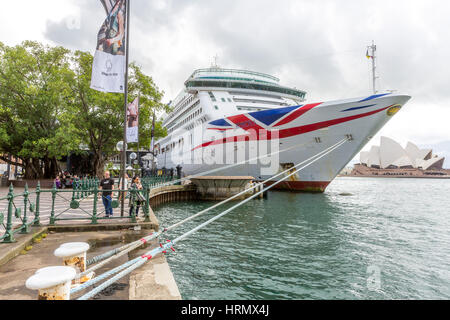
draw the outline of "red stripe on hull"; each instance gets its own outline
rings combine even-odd
[[[302,192],[323,193],[326,188],[330,183],[330,181],[283,181],[278,184],[271,189],[274,190],[280,190],[297,191]],[[271,181],[266,184],[271,185],[277,181]]]
[[[323,128],[332,126],[347,122],[361,118],[373,115],[380,112],[385,110],[391,107],[393,105],[369,112],[356,115],[320,122],[312,124],[295,127],[292,128],[279,130],[279,134],[275,137],[279,139],[287,138],[298,135],[318,130]],[[198,146],[192,150],[194,150],[211,145],[215,145],[238,141],[261,140],[272,140],[272,132],[263,129],[261,134],[257,131],[253,134],[230,137],[219,140],[211,141]]]

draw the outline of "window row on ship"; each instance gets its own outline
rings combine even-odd
[[[178,141],[175,141],[168,144],[166,144],[160,148],[159,144],[155,146],[155,155],[162,154],[163,154],[170,151],[170,150],[175,149],[178,145],[181,149],[184,143],[184,138],[180,137]],[[208,116],[205,115],[199,119],[194,121],[187,127],[186,126],[186,130],[190,130],[194,129],[196,123],[198,124],[202,124],[208,122],[209,120]],[[190,135],[191,139],[190,143],[192,144],[192,134]],[[170,139],[170,136],[166,138]]]
[[[193,95],[187,94],[189,95],[187,95],[181,99],[181,101],[175,105],[175,108],[173,112],[169,116],[166,121],[167,121],[176,116],[180,110],[181,111],[184,108],[190,104],[194,101],[196,97]],[[188,97],[187,99],[185,98]],[[184,99],[186,100],[183,100]]]
[[[168,133],[171,133],[182,126],[188,124],[186,123],[192,122],[192,121],[203,113],[203,108],[201,107],[184,119],[179,122],[175,125],[170,127],[170,129],[168,129]],[[176,123],[175,121],[172,123]]]

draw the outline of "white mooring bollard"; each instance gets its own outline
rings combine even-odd
[[[26,282],[26,287],[33,290],[38,290],[38,300],[70,300],[71,281],[76,277],[76,272],[73,267],[57,266],[52,267],[48,267],[37,270],[34,275],[29,278]]]
[[[80,242],[74,242],[62,244],[59,248],[55,250],[54,254],[55,256],[63,258],[63,265],[73,267],[78,273],[82,273],[86,271],[86,253],[90,247],[88,243]],[[78,276],[71,284],[75,285],[81,284],[90,280],[95,276],[95,272],[91,272],[78,279]]]
[[[78,270],[81,273],[86,271],[86,253],[90,247],[88,243],[80,242],[74,242],[62,244],[59,248],[54,251],[55,256],[63,258],[63,262],[65,266],[71,266]]]

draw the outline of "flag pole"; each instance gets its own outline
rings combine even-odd
[[[137,147],[138,165],[141,170],[140,161],[140,139],[139,134],[140,120],[140,94],[139,92],[138,99],[138,109],[137,107],[138,112],[137,113],[138,117],[138,121],[137,138]],[[141,176],[142,178],[142,172],[140,172]]]
[[[152,166],[152,170],[155,169],[155,164],[154,166],[155,161],[154,157],[155,157],[154,149],[154,145],[155,127],[155,118],[156,116],[154,111],[153,113],[152,127],[151,132],[151,147],[150,145],[151,152],[152,156],[153,154]]]
[[[124,88],[125,92],[124,97],[124,128],[123,143],[121,165],[121,170],[122,178],[121,176],[122,183],[122,187],[119,186],[119,189],[125,190],[126,186],[125,184],[126,182],[125,176],[126,172],[126,163],[127,141],[127,119],[128,97],[128,77],[129,55],[129,37],[130,15],[130,0],[126,0],[126,60],[125,79]],[[123,192],[121,198],[121,218],[124,214],[125,192]]]

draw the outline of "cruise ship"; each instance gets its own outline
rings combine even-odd
[[[306,102],[306,91],[281,85],[279,79],[271,75],[246,70],[226,69],[215,66],[210,68],[197,70],[187,79],[181,92],[170,104],[172,112],[164,118],[163,125],[169,134],[155,143],[154,151],[158,168],[174,169],[179,167],[184,177],[195,175],[216,176],[252,176],[257,181],[264,181],[279,173],[287,170],[345,139],[348,142],[275,186],[280,189],[311,192],[323,192],[329,184],[339,173],[361,150],[365,145],[402,107],[411,97],[407,95],[384,93],[350,99],[322,102]],[[268,184],[275,182],[271,179]]]

